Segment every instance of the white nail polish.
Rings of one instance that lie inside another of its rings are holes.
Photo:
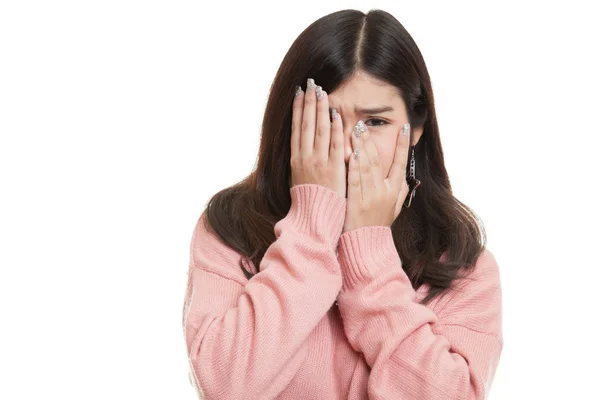
[[[323,93],[322,88],[321,86],[317,86],[316,89],[316,91],[317,99],[321,99],[323,97]]]
[[[367,128],[363,121],[361,119],[354,128],[354,133],[356,138],[360,138],[361,134],[367,130]]]
[[[311,91],[316,88],[315,82],[314,79],[310,78],[308,78],[307,81],[307,92]]]
[[[359,150],[360,149],[356,148],[354,150],[354,158],[357,159],[358,159],[359,154]]]
[[[407,123],[403,125],[402,134],[404,136],[408,135],[410,131],[410,124]]]

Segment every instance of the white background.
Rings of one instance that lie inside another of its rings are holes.
[[[140,1],[11,1],[0,2],[0,399],[193,399],[195,395],[189,381],[181,321],[192,229],[209,196],[250,174],[255,162],[262,114],[272,79],[290,44],[307,25],[325,14],[345,8],[381,8],[392,13],[413,36],[425,58],[432,79],[446,161],[455,195],[481,215],[488,231],[488,248],[495,254],[502,271],[505,345],[490,399],[569,399],[597,397],[599,345],[597,328],[599,267],[598,248],[598,109],[598,24],[588,2],[503,2],[347,1],[258,2]]]

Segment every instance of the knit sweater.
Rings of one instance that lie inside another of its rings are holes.
[[[302,184],[290,188],[291,204],[288,214],[273,227],[277,238],[267,250],[260,265],[260,272],[248,280],[238,265],[242,257],[204,226],[205,212],[200,216],[193,232],[190,249],[190,264],[183,308],[183,329],[189,363],[189,378],[200,399],[320,399],[444,399],[484,399],[488,395],[503,347],[501,290],[498,265],[492,253],[486,248],[477,261],[469,279],[426,305],[418,303],[427,295],[427,284],[414,290],[397,253],[390,227],[380,226],[363,227],[342,233],[347,200],[331,189],[317,184]],[[248,262],[245,267],[255,273],[257,269]]]

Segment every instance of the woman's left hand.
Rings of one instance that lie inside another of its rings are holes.
[[[366,125],[360,120],[352,134],[352,146],[355,150],[350,157],[348,170],[347,207],[343,232],[367,226],[391,226],[399,214],[409,189],[406,179],[406,168],[410,143],[411,134],[402,135],[403,131],[399,132],[396,143],[394,159],[388,176],[384,178],[384,174],[378,152],[375,145],[372,141]],[[356,137],[356,131],[361,131],[360,139]],[[358,152],[358,158],[356,158],[356,148]]]

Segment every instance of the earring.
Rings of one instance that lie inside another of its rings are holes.
[[[412,152],[411,156],[410,165],[409,176],[407,177],[407,181],[409,188],[409,193],[403,204],[406,208],[410,207],[412,200],[416,194],[416,190],[421,184],[420,180],[416,179],[415,174],[415,149],[414,151],[415,146],[413,144],[412,148]]]

